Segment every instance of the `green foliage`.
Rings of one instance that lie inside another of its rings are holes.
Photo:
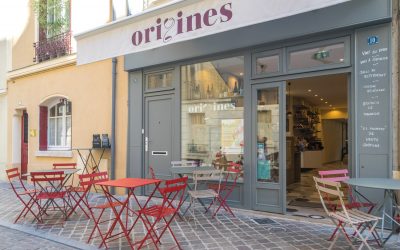
[[[70,4],[70,0],[32,0],[32,7],[38,19],[39,27],[45,31],[46,31],[48,38],[69,31],[70,25],[70,10],[69,12]]]

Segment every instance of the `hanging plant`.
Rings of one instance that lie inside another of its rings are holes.
[[[32,0],[32,6],[33,10],[37,17],[40,29],[46,32],[47,39],[65,32],[69,31],[70,25],[69,9],[70,7],[70,0]]]

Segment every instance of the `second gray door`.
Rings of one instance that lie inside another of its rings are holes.
[[[153,168],[157,178],[163,179],[167,179],[172,177],[170,172],[171,162],[174,152],[174,147],[173,143],[175,122],[174,117],[174,94],[162,94],[164,95],[150,96],[145,97],[145,141],[144,139],[145,147],[145,176],[150,178],[149,171],[149,165]]]

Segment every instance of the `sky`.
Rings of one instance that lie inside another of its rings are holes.
[[[0,39],[6,37],[17,36],[23,31],[19,30],[24,27],[27,21],[28,13],[28,8],[26,8],[29,4],[29,0],[0,0]]]

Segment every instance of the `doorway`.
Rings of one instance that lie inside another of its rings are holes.
[[[168,94],[149,95],[145,96],[145,128],[144,132],[145,154],[145,176],[150,179],[149,168],[151,166],[156,174],[156,177],[160,179],[168,179],[172,178],[170,168],[171,163],[174,152],[173,137],[174,135],[173,130],[175,126],[174,113],[175,111],[174,106],[175,102],[174,98],[174,94]]]
[[[349,104],[348,99],[349,94],[348,81],[348,74],[335,74],[289,80],[286,84],[286,95],[287,101],[286,118],[288,126],[286,127],[287,175],[287,203],[289,211],[297,212],[299,209],[304,213],[309,213],[314,214],[318,211],[322,211],[319,196],[315,188],[313,176],[319,176],[318,171],[325,170],[348,169],[349,150],[348,139]]]
[[[252,86],[252,120],[257,122],[253,123],[252,144],[252,166],[255,166],[251,169],[253,186],[252,189],[253,209],[278,213],[285,213],[286,209],[286,186],[285,171],[286,167],[285,156],[285,125],[286,121],[284,116],[285,104],[284,94],[285,92],[285,82],[258,84]]]
[[[21,117],[21,175],[23,176],[27,173],[28,163],[28,113],[24,110]],[[26,180],[26,176],[25,177],[21,177]]]

